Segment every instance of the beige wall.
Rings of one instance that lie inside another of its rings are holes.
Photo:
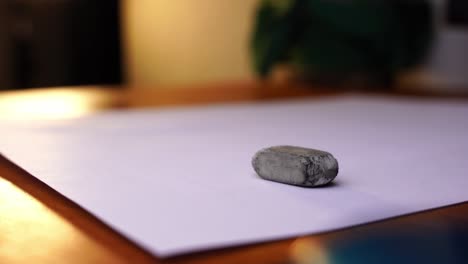
[[[252,28],[253,14],[259,0],[124,0],[122,8],[123,16],[124,39],[127,81],[131,84],[160,84],[165,85],[214,82],[251,79],[253,75],[251,68],[248,46],[250,33]]]

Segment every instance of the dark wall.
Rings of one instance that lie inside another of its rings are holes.
[[[448,17],[449,23],[455,25],[468,27],[468,0],[449,0],[448,3]]]
[[[4,56],[1,58],[11,69],[9,81],[4,81],[4,85],[0,84],[0,88],[22,88],[46,86],[80,85],[85,84],[115,84],[121,82],[121,76],[119,8],[119,1],[115,0],[3,0],[3,8],[6,15],[4,28],[0,27],[0,39],[8,48],[8,57]]]
[[[121,81],[120,38],[119,9],[118,1],[106,0],[88,0],[84,1],[73,1],[78,2],[71,13],[68,34],[68,38],[72,44],[72,59],[75,63],[73,64],[72,71],[75,75],[74,82],[79,83],[118,83]]]
[[[0,90],[10,87],[12,87],[11,69],[11,65],[10,52],[11,54],[10,44],[7,32],[8,32],[6,5],[6,2],[0,0]]]

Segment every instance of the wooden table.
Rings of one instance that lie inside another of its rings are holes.
[[[337,241],[352,241],[369,235],[402,232],[417,229],[424,233],[441,233],[468,228],[468,203],[464,203],[343,230],[316,235],[192,254],[161,260],[110,228],[69,200],[0,155],[0,263],[327,263]],[[338,93],[327,90],[315,90],[298,87],[273,86],[255,83],[245,84],[244,83],[194,87],[187,89],[146,89],[91,87],[52,88],[0,93],[0,120],[5,119],[38,119],[69,118],[107,109],[116,108],[161,107],[172,105],[187,105],[226,102],[274,100],[302,96],[312,96],[318,98]],[[445,235],[444,245],[453,246],[454,241]]]

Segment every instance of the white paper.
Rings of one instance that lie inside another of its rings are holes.
[[[464,201],[468,199],[468,105],[459,103],[345,96],[316,100],[306,100],[269,103],[220,105],[207,107],[181,108],[112,112],[64,121],[20,122],[0,121],[0,152],[52,187],[79,204],[111,226],[157,255],[164,257],[197,250],[282,238],[331,230]],[[284,144],[315,148],[331,152],[338,160],[340,169],[335,185],[322,188],[302,188],[262,180],[254,173],[250,160],[256,151],[264,147]]]

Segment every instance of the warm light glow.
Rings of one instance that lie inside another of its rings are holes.
[[[95,94],[92,96],[88,93],[78,90],[72,90],[64,88],[56,88],[44,90],[34,90],[4,93],[0,94],[0,118],[5,119],[60,119],[78,117],[88,113],[94,111],[98,100],[102,100],[102,96],[100,97]]]
[[[301,238],[293,242],[290,248],[290,255],[293,263],[300,264],[329,264],[330,262],[326,250],[322,244],[312,239],[307,239]]]
[[[34,256],[46,255],[49,251],[58,250],[61,246],[61,241],[65,241],[69,239],[73,233],[73,229],[65,224],[46,207],[36,200],[32,198],[14,185],[0,177],[0,212],[4,212],[0,218],[0,229],[4,232],[9,232],[1,235],[0,257],[10,260],[26,260]],[[28,244],[35,240],[40,240],[43,239],[49,242],[49,247],[25,248]],[[24,250],[29,251],[26,255]],[[49,229],[53,225],[53,230]],[[51,243],[51,241],[56,241],[56,243]]]
[[[121,263],[125,261],[120,261],[107,247],[104,247],[89,237],[78,230],[76,228],[43,204],[10,182],[0,176],[0,263]]]

